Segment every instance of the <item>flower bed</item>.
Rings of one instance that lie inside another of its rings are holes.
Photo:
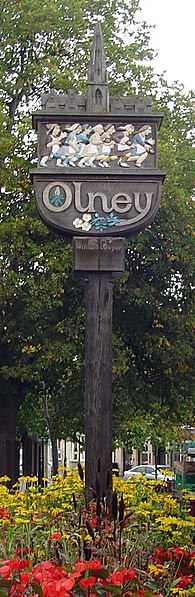
[[[43,488],[38,487],[36,478],[21,478],[16,486],[9,491],[6,486],[6,478],[1,478],[0,489],[0,597],[8,596],[25,597],[29,595],[39,597],[95,596],[106,597],[110,594],[145,597],[165,597],[176,595],[184,597],[195,595],[195,582],[194,575],[195,555],[194,542],[195,518],[190,513],[189,497],[184,494],[180,500],[165,492],[165,484],[147,481],[143,477],[125,482],[114,477],[114,489],[110,509],[105,500],[94,498],[89,507],[85,506],[83,482],[76,472],[69,472],[66,477],[58,475],[54,478],[51,485]]]

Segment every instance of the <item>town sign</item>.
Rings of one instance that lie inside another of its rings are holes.
[[[86,95],[80,95],[71,90],[66,94],[57,94],[53,92],[42,96],[42,109],[33,115],[33,125],[38,134],[38,167],[31,171],[36,197],[36,204],[39,215],[45,224],[58,233],[71,237],[76,235],[89,237],[114,236],[124,237],[140,232],[151,224],[159,206],[162,184],[166,173],[157,169],[157,133],[162,121],[162,114],[151,112],[151,99],[141,96],[109,97],[108,82],[104,56],[101,29],[98,22],[91,55]]]

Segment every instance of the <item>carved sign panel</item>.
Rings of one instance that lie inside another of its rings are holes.
[[[128,236],[142,230],[152,222],[159,205],[161,187],[164,177],[163,173],[157,172],[142,179],[139,175],[133,177],[126,175],[122,176],[96,177],[92,175],[90,177],[66,176],[61,172],[58,174],[47,176],[47,181],[41,173],[34,174],[34,181],[36,193],[36,204],[40,216],[46,225],[62,234],[72,236],[76,234],[88,236]]]
[[[75,167],[82,168],[100,168],[111,169],[130,168],[135,166],[139,168],[143,165],[150,168],[155,166],[155,159],[156,127],[152,127],[149,122],[109,122],[95,121],[90,123],[81,121],[72,123],[55,123],[53,122],[42,125],[40,132],[40,142],[39,163],[41,167],[61,167],[65,170],[70,170]]]

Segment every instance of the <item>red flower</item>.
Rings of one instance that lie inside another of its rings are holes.
[[[10,562],[12,570],[20,570],[20,567],[22,560],[19,560],[21,559],[17,557],[15,558]]]
[[[20,562],[19,569],[22,570],[25,568],[29,568],[30,561],[27,557],[26,559],[20,560]]]
[[[136,574],[135,570],[131,569],[123,568],[123,570],[116,570],[110,577],[110,582],[113,584],[124,584],[125,580],[134,580],[136,576]]]
[[[102,567],[100,562],[98,560],[94,560],[88,563],[88,567],[92,570],[101,569],[101,567]]]
[[[8,579],[10,575],[11,571],[11,569],[10,565],[4,565],[0,567],[0,574],[4,579]]]
[[[84,578],[80,580],[80,583],[79,583],[82,588],[87,589],[91,587],[95,584],[96,580],[95,577],[91,576],[87,577],[89,578]]]
[[[57,593],[55,585],[56,584],[52,581],[44,581],[42,585],[43,596],[46,597],[57,597]]]
[[[120,570],[116,570],[113,574],[111,574],[110,578],[110,582],[113,584],[124,584],[125,576],[125,572],[124,570],[118,571]]]
[[[43,596],[46,597],[64,597],[69,594],[67,592],[71,591],[75,583],[75,580],[71,578],[66,578],[56,581],[52,580],[46,581],[43,582],[42,586],[43,592]]]
[[[103,584],[101,585],[106,586],[108,584],[106,579],[100,578],[98,582],[100,582],[100,584]]]
[[[183,588],[187,587],[193,578],[193,575],[188,575],[190,576],[181,577],[179,581],[178,579],[178,583],[174,586],[181,588]]]
[[[178,546],[174,550],[174,555],[176,559],[182,559],[180,558],[184,557],[186,558],[190,556],[190,552],[186,550],[185,549]]]
[[[33,574],[33,578],[32,576],[33,580],[34,580],[38,583],[41,583],[43,579],[43,576],[41,571],[39,570],[35,571]]]
[[[0,517],[8,519],[10,518],[10,516],[9,512],[7,508],[0,508]]]
[[[76,566],[76,570],[82,573],[83,572],[87,569],[89,568],[92,570],[97,570],[102,568],[100,561],[96,560],[93,560],[89,562],[85,562],[78,560],[77,559]]]
[[[135,579],[136,575],[136,574],[135,570],[131,569],[124,569],[125,571],[125,580],[131,580]]]
[[[12,560],[8,560],[5,562],[3,563],[9,563],[10,566],[12,570],[22,570],[29,567],[29,560],[28,558],[24,559],[21,559],[17,557]]]
[[[68,576],[67,570],[66,572],[61,566],[57,566],[53,571],[52,576],[53,577],[56,579],[67,578]],[[72,575],[71,576],[72,578]]]
[[[24,594],[25,589],[24,585],[23,587],[19,582],[13,582],[10,588],[9,595],[11,596],[13,595],[19,597],[19,594],[22,597],[23,592]]]
[[[23,585],[27,586],[29,583],[31,577],[31,573],[29,572],[21,572],[20,575],[20,580]]]
[[[33,567],[32,572],[32,579],[38,582],[39,583],[43,581],[44,580],[49,579],[56,569],[56,565],[52,562],[47,561],[43,562],[42,562],[38,565]]]
[[[60,534],[62,533],[57,531],[55,532],[48,537],[48,540],[52,541],[56,541],[60,539],[61,539],[62,534]]]
[[[76,578],[74,579],[79,578],[80,578],[81,574],[79,571],[75,571],[71,573],[71,578]]]
[[[79,572],[83,572],[88,568],[89,564],[87,562],[83,562],[79,560],[76,563],[76,570],[81,571]]]
[[[61,592],[61,590],[69,591],[72,590],[72,589],[75,584],[75,580],[72,578],[64,578],[56,582],[56,588],[58,592]]]

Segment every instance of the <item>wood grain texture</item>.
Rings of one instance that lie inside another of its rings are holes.
[[[87,275],[86,288],[86,321],[85,344],[85,430],[86,452],[86,488],[94,486],[100,494],[102,496],[107,494],[107,478],[108,470],[111,470],[112,458],[112,304],[113,300],[112,283],[110,273],[91,273]],[[98,473],[98,458],[101,461],[100,470]]]

